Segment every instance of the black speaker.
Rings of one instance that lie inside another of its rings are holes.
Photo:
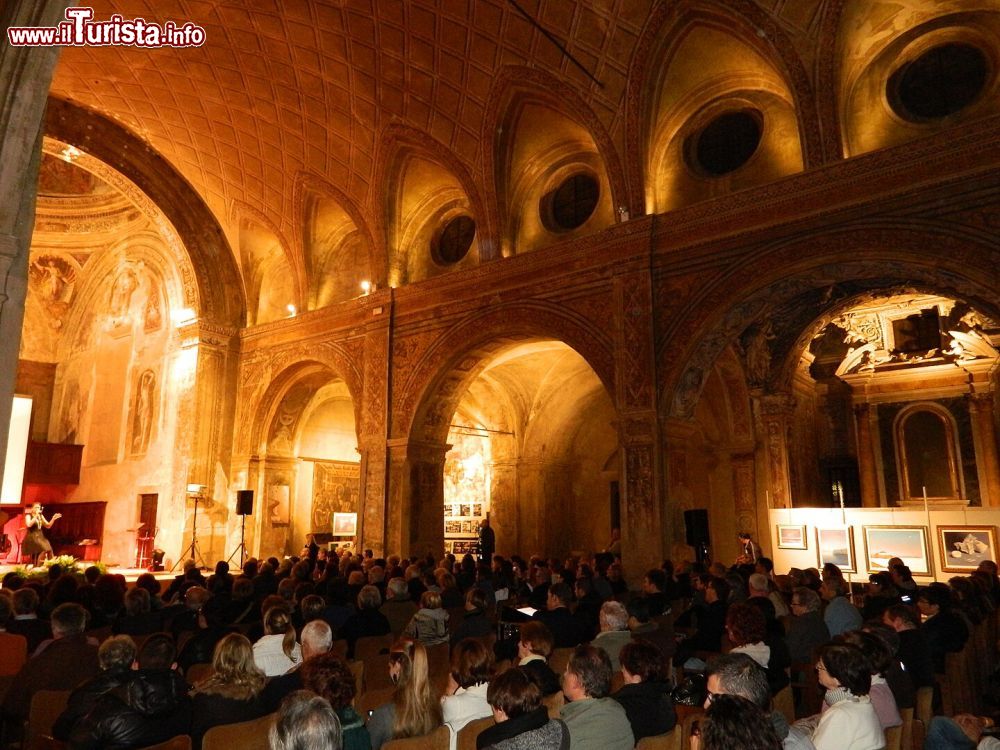
[[[239,490],[237,493],[237,498],[236,511],[237,515],[245,516],[253,514],[253,508],[254,490]]]
[[[693,509],[684,511],[687,544],[697,548],[701,544],[710,544],[708,513],[706,509]]]

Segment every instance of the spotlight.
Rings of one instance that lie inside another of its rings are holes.
[[[367,280],[360,281],[360,286],[362,290],[365,295],[369,294],[373,290],[373,286],[371,282]]]

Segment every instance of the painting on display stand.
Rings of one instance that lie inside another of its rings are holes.
[[[777,524],[777,547],[783,549],[796,549],[803,550],[808,549],[808,544],[805,525],[789,525]]]
[[[869,572],[878,572],[888,569],[888,561],[895,557],[902,559],[903,563],[909,567],[913,575],[931,575],[932,569],[928,541],[928,530],[926,526],[864,526],[866,564]]]
[[[996,536],[996,526],[972,526],[958,525],[956,526],[938,526],[937,530],[943,572],[966,572],[976,570],[983,560],[996,560],[997,541]]]
[[[821,569],[825,564],[830,563],[838,566],[842,572],[851,573],[857,572],[853,543],[853,527],[834,527],[832,528],[816,528],[817,541],[818,565]]]

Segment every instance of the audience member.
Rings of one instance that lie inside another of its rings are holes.
[[[270,750],[342,750],[343,746],[341,725],[334,710],[328,701],[305,689],[291,694],[282,704],[269,734]]]
[[[766,672],[760,665],[746,654],[726,654],[712,658],[707,665],[707,689],[706,706],[710,705],[719,695],[734,695],[745,699],[757,706],[759,710],[765,714],[784,750],[813,750],[811,731],[789,725],[781,712],[772,710],[771,701],[771,693]]]
[[[863,631],[850,631],[834,638],[834,642],[851,644],[857,646],[869,663],[871,682],[869,697],[878,717],[883,730],[902,725],[902,720],[894,697],[883,674],[888,668],[892,655],[884,640],[874,634]]]
[[[209,729],[215,726],[253,720],[267,713],[261,697],[266,678],[263,672],[255,663],[253,649],[248,639],[241,634],[231,633],[223,638],[216,646],[212,661],[213,674],[194,686],[192,694],[192,715],[191,734],[193,747],[198,750],[204,735]]]
[[[621,672],[624,684],[611,697],[624,707],[636,743],[644,737],[662,734],[670,731],[676,723],[676,715],[670,695],[670,687],[664,667],[665,662],[662,653],[652,644],[641,641],[634,641],[625,645],[620,652]]]
[[[301,647],[296,641],[296,633],[291,621],[290,610],[283,606],[272,606],[264,615],[264,636],[253,645],[254,661],[267,677],[282,675],[301,661]]]
[[[123,684],[105,694],[90,713],[74,727],[69,740],[71,750],[107,750],[146,747],[189,732],[191,725],[191,701],[188,695],[188,686],[175,670],[175,650],[173,641],[168,634],[153,634],[143,644],[138,654],[137,670],[133,670]]]
[[[718,696],[709,706],[696,734],[691,740],[690,750],[780,750],[783,746],[774,729],[764,713],[752,702],[736,695],[723,694]]]
[[[847,599],[848,585],[842,578],[831,576],[824,580],[820,590],[821,595],[827,603],[824,613],[824,621],[832,637],[861,627],[863,621],[860,611]]]
[[[477,738],[477,750],[483,750],[488,747],[497,750],[560,750],[569,744],[564,723],[550,719],[546,708],[541,702],[541,694],[535,681],[519,668],[513,668],[497,676],[490,684],[486,695],[496,724],[480,733]]]
[[[568,729],[570,741],[570,750],[633,750],[635,742],[627,715],[621,704],[609,696],[612,672],[610,662],[605,651],[591,646],[578,646],[573,653],[563,676],[563,693],[569,703],[560,709],[560,716]]]
[[[585,635],[579,621],[575,619],[569,609],[569,605],[572,600],[572,594],[568,585],[564,583],[554,583],[548,589],[546,604],[546,609],[537,612],[533,617],[544,623],[552,634],[555,648],[566,648],[573,647],[583,642]]]
[[[311,660],[329,652],[332,646],[332,632],[328,624],[322,620],[316,620],[309,623],[303,628],[301,636],[301,647],[302,661],[282,675],[271,678],[267,683],[262,694],[262,702],[266,713],[276,711],[284,697],[304,687],[301,667]]]
[[[104,695],[110,691],[121,686],[131,674],[131,670],[136,657],[136,644],[128,635],[117,635],[107,639],[99,646],[98,658],[100,673],[76,687],[70,695],[66,708],[55,721],[52,730],[52,736],[61,741],[67,741],[76,724],[90,713]]]
[[[303,683],[307,689],[317,694],[328,701],[334,710],[340,723],[344,750],[369,750],[371,746],[369,733],[362,719],[352,705],[357,692],[357,688],[354,676],[350,669],[341,659],[330,653],[323,653],[311,658],[306,658],[301,670]],[[304,648],[306,637],[303,633]]]
[[[420,641],[427,647],[449,642],[448,624],[449,614],[441,606],[441,598],[439,593],[431,591],[426,591],[421,595],[420,608],[414,615],[404,630],[405,635]]]
[[[487,693],[494,666],[493,653],[480,640],[468,638],[455,645],[451,659],[451,669],[445,695],[442,699],[442,708],[443,720],[451,730],[451,746],[454,750],[457,733],[467,724],[473,720],[490,716],[492,712],[487,700]]]
[[[601,607],[599,616],[600,628],[599,634],[591,641],[591,645],[602,649],[608,656],[614,672],[620,669],[619,653],[624,646],[632,641],[632,634],[628,627],[628,614],[625,607],[619,602],[613,600],[604,603]]]
[[[934,661],[923,633],[920,628],[919,616],[910,606],[900,604],[888,608],[883,614],[883,623],[894,629],[899,637],[899,658],[905,670],[910,676],[916,689],[923,687],[932,687],[934,683]]]
[[[935,671],[940,674],[944,673],[946,654],[961,651],[969,637],[969,631],[964,621],[951,610],[951,595],[947,585],[939,583],[933,583],[920,590],[917,601],[921,615],[925,618],[921,628],[934,664]]]
[[[535,682],[544,697],[558,692],[561,688],[559,678],[551,668],[547,661],[553,649],[553,638],[551,633],[543,623],[538,621],[529,621],[520,626],[520,636],[517,648],[518,666]]]
[[[381,597],[377,588],[369,585],[364,585],[356,595],[357,611],[344,624],[339,633],[340,637],[346,639],[348,643],[348,657],[353,659],[356,640],[361,637],[389,635],[392,631],[391,624],[384,613],[380,611]]]
[[[791,663],[812,663],[815,649],[830,640],[830,633],[822,614],[820,597],[814,590],[804,587],[797,587],[793,591],[791,602],[792,618],[786,622],[787,630],[786,639]]]
[[[423,644],[410,638],[402,638],[391,647],[389,658],[389,672],[395,686],[392,700],[375,709],[368,722],[372,750],[380,750],[383,744],[389,740],[425,735],[443,724],[441,704],[430,683],[426,649]]]

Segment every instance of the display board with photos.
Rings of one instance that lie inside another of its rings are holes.
[[[445,551],[456,555],[473,554],[477,553],[478,535],[481,522],[486,518],[485,503],[459,503],[444,503],[444,525]]]

